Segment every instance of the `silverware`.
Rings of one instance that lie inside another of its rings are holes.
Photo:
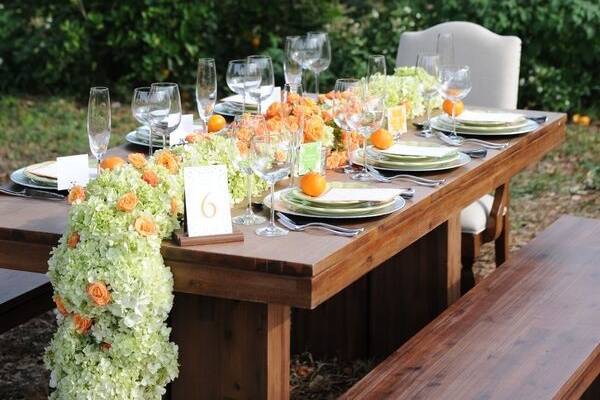
[[[541,124],[546,122],[548,118],[546,115],[541,115],[539,116],[527,116],[526,118],[533,121],[538,123]]]
[[[18,185],[12,185],[14,189],[4,186],[0,187],[0,192],[5,194],[19,197],[40,199],[58,201],[64,201],[66,198],[66,196],[58,193],[44,191],[31,188],[16,186]]]
[[[307,225],[296,225],[292,224],[285,220],[278,218],[278,222],[286,228],[292,231],[304,231],[311,228],[315,229],[319,229],[333,234],[339,236],[349,237],[353,237],[358,236],[359,232],[350,233],[348,232],[344,232],[328,228],[323,226],[317,225],[305,224]]]
[[[408,174],[399,174],[391,176],[386,176],[382,174],[378,170],[371,166],[367,166],[367,169],[372,176],[379,181],[385,182],[395,180],[404,180],[409,181],[422,186],[433,187],[439,186],[445,182],[445,179],[430,179]]]
[[[478,144],[483,147],[491,149],[497,149],[497,150],[506,148],[508,145],[508,143],[496,143],[474,138],[466,138],[459,136],[450,136],[443,133],[444,132],[437,131],[436,133],[438,138],[447,144],[458,147],[466,143],[474,143]]]
[[[472,158],[485,158],[487,155],[487,151],[486,149],[482,147],[483,148],[466,150],[461,150],[461,152],[468,155]]]
[[[286,215],[280,212],[276,212],[277,215],[280,221],[280,222],[284,221],[291,226],[297,227],[299,229],[305,229],[311,227],[317,227],[326,228],[330,230],[334,230],[341,233],[350,234],[353,236],[360,233],[364,231],[364,228],[347,228],[326,223],[320,222],[312,222],[305,224],[297,224]]]

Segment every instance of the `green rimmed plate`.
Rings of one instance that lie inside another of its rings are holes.
[[[446,164],[457,160],[460,156],[458,151],[455,153],[449,156],[441,158],[430,158],[422,160],[421,159],[413,160],[399,160],[385,157],[381,157],[377,154],[367,150],[367,156],[370,163],[378,163],[401,167],[433,167]],[[362,157],[362,149],[360,149],[359,155]]]
[[[305,194],[298,188],[292,188],[288,195],[302,201],[307,202],[319,207],[352,207],[359,206],[363,204],[367,205],[368,204],[375,205],[380,203],[371,201],[351,200],[329,201],[324,201],[317,197],[313,197]],[[328,182],[326,191],[332,188],[371,188],[369,184],[361,182]]]
[[[362,215],[375,212],[388,206],[394,202],[394,200],[385,203],[377,204],[364,204],[345,206],[319,206],[296,198],[291,192],[293,190],[289,190],[282,193],[280,197],[281,201],[289,208],[295,210],[315,215],[339,215],[343,216],[358,215]]]
[[[399,165],[396,163],[391,163],[383,161],[369,159],[369,165],[381,170],[401,172],[427,172],[440,171],[452,169],[468,164],[472,159],[466,154],[459,152],[459,156],[456,160],[442,164],[433,166],[403,165]],[[357,165],[362,165],[362,149],[358,149],[353,153],[352,162]]]
[[[540,125],[536,122],[531,120],[527,120],[524,126],[516,128],[510,128],[504,127],[501,129],[490,129],[485,127],[481,127],[470,129],[466,129],[462,126],[457,125],[457,134],[465,135],[488,136],[503,136],[518,135],[531,132],[537,129]],[[432,128],[444,132],[452,132],[452,124],[446,124],[440,121],[439,117],[433,117],[431,123]]]
[[[23,186],[37,189],[52,190],[57,190],[57,182],[49,183],[40,182],[29,179],[25,174],[26,167],[17,170],[11,173],[10,178],[11,181],[18,184]]]

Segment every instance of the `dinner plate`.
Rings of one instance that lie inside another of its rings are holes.
[[[457,151],[447,156],[437,158],[433,157],[429,157],[424,159],[417,159],[405,158],[401,157],[397,158],[393,156],[383,156],[379,153],[371,149],[367,148],[367,155],[370,161],[379,161],[400,166],[433,166],[440,165],[454,161],[459,158],[459,152]]]
[[[369,159],[369,165],[377,169],[381,170],[403,172],[427,172],[448,170],[460,167],[467,164],[471,161],[471,157],[464,153],[459,152],[456,160],[442,164],[431,166],[421,166],[399,165],[393,163],[383,162],[379,160],[375,160]],[[352,155],[352,162],[357,165],[363,166],[362,149],[357,149]]]
[[[275,210],[290,215],[304,217],[324,219],[359,219],[370,218],[388,215],[403,208],[406,203],[404,199],[400,196],[399,196],[389,205],[383,208],[365,214],[357,215],[346,215],[316,214],[300,210],[290,209],[280,198],[282,192],[287,191],[291,189],[284,189],[279,191],[275,192],[273,206]],[[271,196],[269,193],[263,200],[263,204],[267,207],[272,208]]]
[[[47,183],[40,181],[35,181],[29,178],[25,174],[25,169],[28,167],[23,167],[11,173],[10,178],[11,181],[20,185],[28,187],[37,189],[52,190],[57,190],[57,184],[55,180],[53,183]]]
[[[526,118],[523,114],[514,112],[504,112],[495,110],[483,109],[476,109],[468,108],[456,118],[457,122],[467,125],[485,126],[484,125],[490,126],[499,125],[514,125],[518,123],[523,122]]]
[[[456,134],[471,136],[505,136],[518,135],[531,132],[537,129],[540,125],[536,122],[531,120],[527,120],[527,124],[522,127],[517,129],[491,130],[482,129],[466,130],[462,129],[462,127],[457,126]],[[448,133],[452,132],[452,126],[444,124],[439,122],[438,117],[434,117],[431,122],[431,126],[433,129]]]
[[[149,145],[148,141],[145,141],[137,136],[136,131],[132,131],[128,133],[127,133],[125,137],[126,141],[130,143],[142,146],[148,147]],[[160,141],[153,141],[152,147],[155,148],[162,148],[162,139],[158,140]]]
[[[342,207],[338,206],[320,206],[297,198],[291,193],[293,189],[281,193],[280,197],[281,201],[290,209],[317,215],[342,215],[346,216],[353,215],[362,215],[372,213],[387,207],[393,204],[394,200],[378,204],[366,203],[355,205],[347,205]]]
[[[521,129],[529,125],[530,120],[524,120],[516,124],[508,125],[480,126],[476,125],[468,125],[462,124],[457,122],[457,130],[471,131],[476,132],[480,131],[491,132],[495,132],[512,131]],[[438,116],[436,121],[440,126],[444,126],[448,129],[452,129],[452,121],[450,117],[444,116]]]
[[[242,115],[242,110],[235,107],[233,107],[226,103],[219,103],[215,105],[214,110],[215,113],[220,114],[226,116],[235,117],[239,115]]]

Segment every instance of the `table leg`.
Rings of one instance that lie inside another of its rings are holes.
[[[171,313],[172,339],[179,347],[180,374],[178,379],[173,382],[170,389],[171,399],[289,399],[290,337],[290,307],[281,305],[254,303],[178,293]]]

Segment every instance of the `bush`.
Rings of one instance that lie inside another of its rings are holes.
[[[282,40],[286,35],[297,34],[316,29],[326,29],[331,35],[333,58],[331,68],[322,75],[323,88],[331,88],[336,76],[360,76],[366,71],[366,56],[371,53],[386,54],[390,66],[394,65],[398,41],[402,31],[422,29],[447,20],[466,20],[480,24],[500,34],[520,36],[523,41],[519,106],[567,111],[591,109],[600,90],[598,71],[600,52],[594,50],[600,24],[600,6],[594,1],[578,0],[564,1],[472,0],[468,5],[458,0],[433,1],[417,0],[354,0],[336,1],[292,0],[275,2],[227,0],[186,1],[182,0],[142,0],[134,2],[79,0],[48,2],[41,0],[21,0],[0,7],[0,89],[13,92],[75,94],[85,98],[89,85],[107,84],[119,93],[128,97],[132,87],[155,80],[172,80],[190,85],[194,82],[196,58],[210,56],[216,59],[222,86],[228,60],[259,52],[272,55],[279,83],[282,79]]]

